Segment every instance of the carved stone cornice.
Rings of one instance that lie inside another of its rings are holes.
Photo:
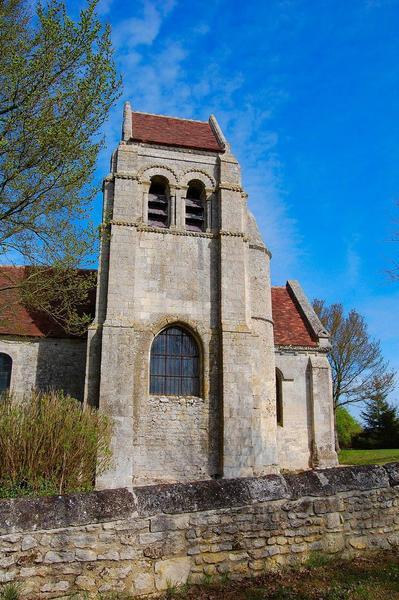
[[[250,242],[249,247],[250,249],[257,250],[263,252],[269,256],[269,258],[272,258],[272,254],[268,248],[262,245],[258,244],[251,244]]]
[[[133,180],[138,181],[139,181],[139,177],[136,175],[126,172],[118,172],[114,174],[115,179]]]
[[[150,226],[140,221],[132,221],[110,220],[107,225],[121,226],[128,227],[133,227],[137,229],[137,231],[143,232],[158,233],[165,235],[171,235],[193,237],[200,237],[213,239],[226,236],[229,237],[236,237],[241,238],[245,242],[249,241],[245,234],[241,232],[228,231],[206,232],[196,232],[178,229],[166,228],[159,228]]]
[[[237,237],[242,238],[244,241],[248,241],[248,239],[244,233],[242,232],[229,231],[221,230],[219,233],[220,236]]]
[[[292,354],[298,353],[326,354],[329,352],[329,348],[318,346],[299,346],[287,345],[275,344],[275,351],[284,352]]]
[[[234,184],[231,184],[227,182],[220,182],[217,187],[218,190],[222,190],[233,191],[242,193],[243,191],[242,187],[238,185]]]
[[[140,232],[159,233],[165,235],[185,236],[189,237],[218,238],[218,232],[195,232],[184,230],[180,230],[169,228],[162,228],[152,227],[141,222],[133,222],[124,221],[112,220],[108,223],[115,226],[134,227]]]
[[[143,224],[137,226],[137,231],[157,233],[169,235],[182,236],[192,237],[213,238],[217,238],[217,233],[205,232],[194,232],[190,231],[173,229],[163,228],[158,228],[147,226]]]

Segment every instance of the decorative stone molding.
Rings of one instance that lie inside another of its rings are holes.
[[[220,236],[237,237],[243,238],[244,241],[248,243],[249,239],[243,232],[235,232],[222,230],[219,232]]]
[[[163,176],[167,179],[170,185],[177,186],[179,177],[176,171],[170,167],[163,164],[153,164],[153,165],[142,167],[138,172],[137,176],[139,181],[144,183],[150,181],[151,177],[158,175]],[[173,180],[170,179],[172,174]]]
[[[129,227],[135,227],[139,231],[153,233],[159,233],[165,235],[170,235],[194,237],[210,238],[213,239],[224,236],[231,237],[237,237],[242,238],[244,242],[249,243],[249,238],[242,232],[227,231],[223,230],[215,232],[197,232],[178,229],[153,227],[146,225],[141,221],[135,221],[127,222],[129,221],[110,220],[106,225],[122,226]],[[267,249],[263,250],[268,253]]]
[[[265,246],[264,246],[257,244],[251,244],[250,242],[249,247],[249,248],[255,250],[263,252],[269,256],[269,258],[272,258],[272,254],[269,249]]]
[[[244,233],[231,231],[205,232],[195,232],[191,231],[167,228],[162,228],[152,227],[144,224],[140,221],[131,221],[133,222],[114,220],[110,220],[107,225],[123,226],[128,227],[136,227],[138,231],[154,233],[160,233],[166,235],[172,235],[193,237],[216,238],[224,236],[231,237],[237,237],[242,238],[244,242],[248,242],[249,238]],[[263,249],[267,252],[267,249]]]
[[[203,351],[204,353],[203,341],[204,337],[209,336],[211,332],[199,323],[195,321],[188,319],[185,317],[180,319],[174,315],[166,315],[151,324],[148,329],[152,333],[154,337],[167,327],[173,325],[180,326],[186,329],[193,334],[196,339],[200,342]]]
[[[160,233],[165,235],[186,236],[191,237],[214,238],[218,237],[218,233],[196,232],[182,230],[163,228],[158,228],[142,225],[137,225],[137,230],[142,231],[156,233]]]
[[[243,191],[242,187],[238,185],[234,184],[231,184],[227,182],[220,182],[217,187],[218,190],[222,190],[233,191],[242,193]]]
[[[117,172],[114,174],[114,178],[117,179],[134,180],[139,181],[139,180],[138,176],[127,172]]]
[[[184,172],[180,179],[180,183],[186,186],[192,180],[198,180],[202,182],[207,190],[210,188],[209,192],[210,191],[214,191],[216,184],[215,180],[205,171],[201,169],[197,169],[193,168],[195,169],[190,169]]]
[[[330,347],[316,346],[318,347],[312,346],[301,346],[283,345],[279,345],[275,344],[275,351],[286,353],[295,353],[299,352],[320,354],[320,352],[328,354]]]
[[[129,227],[138,227],[139,224],[136,222],[119,221],[115,220],[110,220],[106,225],[124,226]]]

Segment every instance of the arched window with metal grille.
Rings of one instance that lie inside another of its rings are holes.
[[[192,181],[189,185],[186,197],[186,210],[185,219],[186,229],[188,230],[200,232],[205,230],[205,191],[203,183],[199,181]]]
[[[191,334],[180,326],[175,325],[165,329],[158,334],[152,343],[150,366],[150,393],[158,395],[200,396],[200,355],[197,342]]]
[[[4,353],[0,353],[0,393],[7,391],[10,387],[11,376],[12,368],[12,358],[8,354]]]
[[[169,201],[170,195],[167,180],[160,176],[156,176],[152,178],[148,196],[148,223],[150,226],[164,228],[169,227]]]

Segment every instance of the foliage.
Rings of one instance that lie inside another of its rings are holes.
[[[69,335],[81,335],[86,331],[88,324],[93,320],[93,299],[95,290],[97,275],[96,271],[59,267],[26,267],[22,270],[17,271],[6,267],[0,268],[0,324],[6,327],[13,323],[17,331],[20,325],[17,317],[16,304],[19,303],[27,308],[33,322],[46,323],[45,330],[59,332],[63,336],[63,331],[67,331]]]
[[[318,568],[326,566],[330,564],[334,557],[321,551],[311,551],[308,558],[305,563],[308,568]]]
[[[52,391],[43,394],[33,391],[29,396],[19,399],[12,395],[4,396],[0,402],[0,496],[5,497],[25,495],[38,495],[61,494],[92,489],[95,472],[100,474],[109,466],[111,458],[110,449],[111,425],[107,417],[88,407],[82,408],[80,402],[60,392]]]
[[[20,588],[18,585],[10,584],[6,584],[0,591],[0,600],[19,600],[20,598]]]
[[[366,450],[356,449],[344,449],[339,454],[339,460],[340,464],[353,465],[376,464],[385,464],[391,462],[399,462],[399,449],[375,449],[371,450],[365,449]]]
[[[97,0],[88,0],[75,21],[67,14],[66,5],[60,0],[46,0],[33,5],[26,0],[4,0],[0,5],[0,53],[2,58],[0,69],[0,257],[9,261],[10,257],[31,265],[52,266],[56,273],[80,266],[92,253],[96,236],[94,228],[87,225],[87,210],[97,190],[92,185],[94,170],[98,154],[103,142],[100,132],[112,106],[119,95],[120,85],[113,62],[109,26],[104,28],[96,15]],[[41,286],[37,272],[35,277],[24,282],[24,292],[33,306],[39,289],[43,305],[43,291],[50,286]],[[57,303],[64,303],[63,289],[53,286],[58,292]],[[83,282],[77,277],[74,281],[81,295]]]
[[[357,436],[355,442],[357,448],[394,448],[399,447],[399,418],[397,408],[388,402],[386,398],[387,394],[377,381],[375,384],[375,391],[367,402],[365,410],[360,414],[365,423],[364,433]]]
[[[376,390],[375,385],[378,380],[379,389],[387,394],[394,388],[396,371],[391,370],[382,355],[379,341],[372,339],[369,334],[365,320],[358,312],[353,309],[345,316],[342,304],[333,304],[329,306],[322,300],[315,299],[313,303],[313,308],[323,324],[330,333],[332,348],[329,354],[329,359],[332,371],[334,407],[336,407],[368,400]]]
[[[351,448],[353,438],[358,435],[362,432],[362,427],[344,406],[338,406],[336,410],[336,425],[338,437],[339,444],[341,448]]]

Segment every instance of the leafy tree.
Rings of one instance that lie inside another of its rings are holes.
[[[315,299],[312,306],[326,329],[330,332],[332,348],[328,356],[332,371],[333,397],[335,416],[335,442],[336,450],[340,451],[337,424],[337,408],[347,405],[365,401],[369,399],[375,391],[375,382],[378,380],[382,390],[387,394],[394,388],[396,371],[391,370],[382,355],[379,341],[370,338],[365,320],[358,312],[353,309],[345,316],[342,304],[327,305],[323,300]]]
[[[345,316],[342,304],[327,305],[323,300],[315,299],[313,303],[313,308],[323,324],[330,333],[332,347],[329,355],[329,359],[332,371],[334,408],[369,400],[376,391],[376,382],[378,382],[379,390],[387,395],[394,387],[396,373],[383,358],[379,341],[371,338],[368,332],[366,323],[363,316],[353,309]]]
[[[92,184],[95,165],[103,140],[99,133],[111,107],[119,95],[121,82],[117,76],[112,56],[109,26],[103,27],[96,15],[97,0],[89,0],[75,22],[67,13],[65,4],[58,0],[48,0],[43,4],[38,2],[34,13],[26,0],[3,0],[0,5],[0,252],[4,262],[13,261],[43,267],[32,271],[22,282],[5,282],[8,290],[12,285],[20,287],[25,302],[36,308],[60,305],[64,316],[74,311],[62,310],[64,295],[56,283],[65,278],[76,288],[76,298],[83,300],[95,280],[76,276],[73,282],[67,272],[79,266],[92,254],[95,235],[93,228],[87,226],[87,211],[97,190]],[[43,290],[51,288],[51,303],[43,300]],[[54,285],[43,284],[54,276]],[[54,291],[57,287],[59,296],[54,303]],[[73,328],[79,328],[75,317]],[[38,297],[42,306],[36,306]],[[67,329],[69,319],[64,319]],[[72,295],[67,294],[67,303]]]
[[[339,446],[342,448],[351,448],[353,439],[357,436],[362,432],[362,427],[358,422],[349,412],[344,406],[338,406],[336,412],[336,424]]]
[[[375,390],[366,404],[366,409],[360,414],[366,425],[363,434],[359,435],[356,441],[356,446],[366,448],[395,448],[399,447],[399,418],[397,408],[387,401],[387,393],[383,384],[377,378],[374,382]]]

